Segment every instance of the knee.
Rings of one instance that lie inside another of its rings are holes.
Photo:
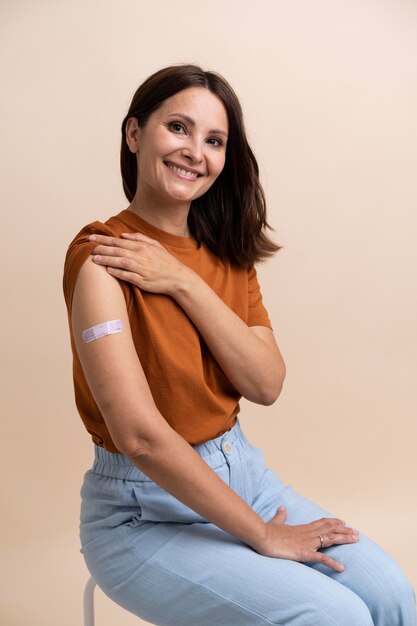
[[[376,572],[373,580],[375,585],[368,587],[368,595],[366,602],[369,608],[374,621],[375,626],[384,626],[388,624],[391,626],[402,626],[404,625],[417,626],[416,605],[416,600],[415,593],[411,584],[405,575],[396,563],[392,561],[392,564],[381,571]]]
[[[317,625],[324,626],[374,626],[371,614],[365,603],[360,597],[350,590],[340,585],[339,586],[327,587],[327,592],[326,596],[318,594],[314,602],[310,601],[304,604],[301,603],[298,607],[297,618],[294,622],[294,624],[305,626]],[[276,620],[275,624],[282,624],[282,621]]]
[[[307,623],[329,626],[375,626],[371,614],[365,603],[357,596],[351,594],[349,598],[345,598],[336,605],[336,603],[331,606],[326,607],[323,614],[323,607],[320,608],[321,610],[315,614],[315,620]]]

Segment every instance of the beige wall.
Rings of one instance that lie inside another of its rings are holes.
[[[2,525],[2,623],[11,626],[73,626],[81,623],[81,594],[88,573],[78,550],[79,486],[91,460],[92,446],[76,412],[73,397],[67,323],[61,287],[63,258],[69,241],[89,220],[106,218],[126,207],[118,170],[119,126],[135,89],[144,78],[162,66],[178,62],[195,62],[224,74],[238,92],[244,108],[249,136],[259,160],[271,221],[284,250],[259,269],[265,299],[288,370],[285,389],[274,407],[264,408],[244,403],[241,420],[249,438],[264,449],[269,464],[298,490],[354,524],[393,553],[417,587],[416,522],[416,309],[417,5],[411,0],[282,0],[183,2],[3,0],[1,7],[2,109],[0,120],[2,135],[2,372]],[[97,624],[101,626],[138,624],[138,620],[97,593]]]

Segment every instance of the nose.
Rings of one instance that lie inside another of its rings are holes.
[[[202,161],[203,157],[203,146],[201,141],[197,138],[194,138],[188,142],[186,146],[183,147],[182,152],[183,156],[189,160],[194,163],[198,163]]]

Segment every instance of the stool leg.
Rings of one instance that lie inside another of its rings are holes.
[[[93,578],[91,576],[86,584],[84,591],[83,601],[84,619],[84,626],[94,626],[94,591],[96,584]]]

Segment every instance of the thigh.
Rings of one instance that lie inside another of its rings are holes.
[[[116,602],[128,610],[151,623],[166,626],[226,626],[258,626],[268,624],[291,626],[310,626],[315,623],[324,626],[373,626],[367,607],[357,595],[339,583],[307,566],[292,561],[261,556],[244,543],[210,523],[178,524],[160,523],[144,524],[136,526],[124,525],[101,536],[101,544],[87,545],[83,550],[92,571],[97,559],[101,588]],[[92,549],[97,556],[91,559]]]
[[[389,554],[361,532],[358,543],[334,546],[324,549],[328,554],[345,566],[344,572],[340,573],[320,564],[310,563],[309,567],[331,578],[352,591],[366,603],[376,626],[415,626],[417,623],[414,592],[409,582],[399,566]],[[274,516],[279,505],[285,505],[288,514],[287,523],[293,525],[304,524],[325,517],[334,517],[336,516],[298,493],[289,485],[285,486],[276,474],[271,469],[266,469],[260,488],[253,501],[253,507],[266,522]]]
[[[371,623],[369,613],[363,602],[352,592],[326,576],[300,563],[261,556],[241,541],[191,511],[144,476],[138,481],[132,479],[130,467],[122,457],[110,458],[100,449],[95,470],[86,474],[81,492],[82,498],[80,532],[83,553],[88,569],[102,590],[118,604],[151,623],[172,626],[232,626],[257,626],[263,624],[279,624],[291,626],[310,626],[314,624],[338,626],[366,626]],[[210,448],[208,460],[215,471],[250,502],[262,480],[264,469],[261,452],[245,445],[244,441],[235,439],[232,454],[220,455]]]

